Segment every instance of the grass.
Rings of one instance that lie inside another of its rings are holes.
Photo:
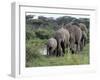
[[[26,67],[31,67],[44,66],[57,66],[61,65],[59,66],[64,65],[78,65],[85,64],[89,64],[89,44],[88,44],[84,47],[83,51],[79,54],[75,54],[67,53],[62,57],[48,56],[41,55],[41,57],[35,57],[37,58],[34,57],[28,61],[26,61]]]

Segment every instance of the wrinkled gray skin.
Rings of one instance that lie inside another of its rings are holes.
[[[83,50],[83,48],[86,44],[87,40],[87,35],[85,31],[82,31],[82,35],[81,44],[81,50]]]
[[[60,29],[55,32],[54,36],[57,41],[57,52],[56,56],[64,56],[65,52],[65,48],[67,47],[68,49],[69,45],[69,41],[70,35],[68,30],[63,28],[62,26]]]
[[[85,33],[88,33],[88,30],[85,24],[81,23],[79,23],[79,25],[82,31],[85,31]]]
[[[82,35],[81,44],[81,51],[83,48],[86,44],[87,38],[88,30],[85,24],[81,23],[79,23],[79,26],[82,31]]]
[[[80,49],[83,50],[83,47],[86,45],[87,39],[88,30],[85,24],[73,21],[73,22],[70,23],[73,25],[75,25],[79,27],[82,31],[82,36],[81,40]]]
[[[70,49],[72,53],[79,53],[80,51],[80,47],[82,35],[82,31],[77,25],[73,25],[70,23],[69,23],[65,25],[65,28],[69,31],[70,35]]]
[[[52,38],[50,38],[49,40],[48,38],[47,47],[47,55],[51,56],[56,54],[57,43],[56,39]]]

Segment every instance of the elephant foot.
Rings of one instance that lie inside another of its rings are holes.
[[[64,52],[63,54],[62,52],[60,56],[64,56]]]
[[[65,54],[62,54],[62,58],[64,55]]]

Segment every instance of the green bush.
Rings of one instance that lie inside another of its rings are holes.
[[[44,29],[40,29],[40,28],[36,30],[35,33],[37,37],[38,38],[43,39],[47,39],[51,37],[53,33],[51,31]]]
[[[39,53],[38,47],[34,46],[30,44],[27,44],[26,47],[26,62],[27,62],[33,59],[40,58],[41,56],[40,51]]]
[[[32,61],[28,61],[26,64],[26,67],[34,67],[39,66],[37,67],[44,66],[55,66],[68,65],[78,65],[89,64],[90,63],[89,59],[90,61],[89,56],[89,44],[87,44],[84,48],[82,52],[79,54],[72,54],[69,52],[70,53],[65,52],[68,54],[66,54],[62,57],[50,56],[46,56],[42,55],[36,58],[33,57],[31,60]]]
[[[36,36],[35,32],[31,31],[26,31],[26,40],[32,39],[36,37]]]

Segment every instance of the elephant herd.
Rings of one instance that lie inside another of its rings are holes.
[[[73,53],[80,53],[80,51],[82,51],[84,46],[85,46],[87,39],[88,30],[85,24],[81,23],[77,23],[75,24],[74,22],[70,22],[70,23],[62,25],[61,28],[56,31],[55,32],[53,36],[53,38],[52,36],[49,40],[48,38],[47,47],[47,55],[52,56],[64,56],[64,55],[66,51],[67,48],[67,53],[69,53],[69,49],[73,55]]]

